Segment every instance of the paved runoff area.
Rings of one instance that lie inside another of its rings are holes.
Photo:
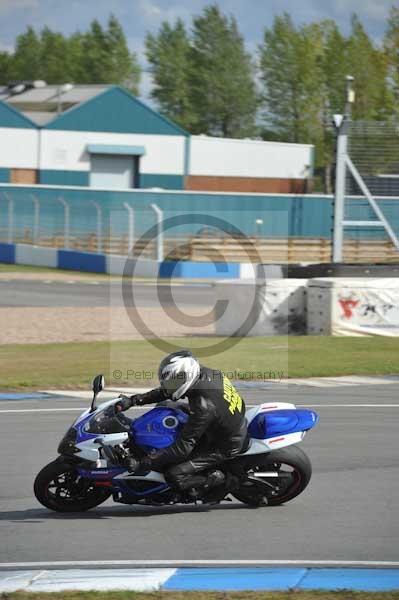
[[[25,343],[48,343],[113,340],[126,340],[142,338],[142,334],[130,320],[123,305],[122,289],[120,279],[81,281],[77,278],[58,280],[50,273],[47,279],[34,280],[28,279],[0,278],[0,344]],[[201,335],[214,333],[214,327],[212,323],[205,325],[196,322],[196,317],[211,310],[214,303],[212,285],[208,283],[162,284],[138,282],[134,281],[134,302],[142,320],[152,329],[162,336]],[[180,323],[178,316],[179,309],[192,317],[190,325]],[[19,326],[23,320],[24,327]],[[165,306],[169,309],[166,315]]]
[[[123,305],[123,300],[120,293],[121,279],[90,280],[82,281],[72,276],[64,277],[62,281],[58,280],[49,274],[39,280],[7,278],[5,273],[0,279],[0,307],[80,307],[109,306],[111,299],[113,305]],[[214,295],[211,283],[175,283],[170,284],[176,304],[183,305],[207,306],[214,304]],[[171,304],[170,300],[162,290],[170,287],[160,282],[144,282],[134,281],[134,298],[137,306],[154,307],[160,307],[159,295],[162,300],[162,305]]]

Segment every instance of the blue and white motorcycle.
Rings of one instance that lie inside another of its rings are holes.
[[[254,506],[277,505],[288,502],[304,491],[310,481],[312,469],[309,458],[296,444],[302,441],[306,433],[317,424],[319,417],[313,410],[297,409],[292,403],[265,403],[247,410],[248,432],[247,444],[240,455],[217,467],[228,477],[235,476],[236,486],[232,494],[224,493],[224,486],[204,491],[201,497],[193,497],[170,488],[161,472],[152,471],[144,474],[133,474],[120,465],[111,463],[104,457],[110,453],[102,451],[110,446],[119,451],[128,451],[137,459],[152,451],[167,447],[174,443],[188,417],[188,404],[183,401],[162,403],[134,420],[115,410],[116,398],[96,406],[97,395],[104,388],[104,378],[99,374],[93,381],[93,400],[90,407],[79,416],[67,432],[58,447],[59,457],[41,470],[35,479],[34,492],[40,503],[50,509],[62,512],[84,511],[99,505],[112,496],[114,501],[123,504],[154,505],[158,506],[177,503],[212,502],[231,499],[231,495],[243,503]]]

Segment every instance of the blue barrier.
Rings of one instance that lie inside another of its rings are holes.
[[[98,273],[106,273],[106,259],[105,255],[72,251],[68,250],[58,250],[58,268],[62,269],[93,272]]]
[[[223,278],[221,279],[240,278],[240,263],[222,263],[202,262],[180,261],[168,261],[160,264],[159,273],[159,277],[164,278],[189,278],[187,279],[198,278],[205,279],[207,278],[214,279]]]
[[[15,264],[15,244],[0,243],[0,262],[10,264]]]

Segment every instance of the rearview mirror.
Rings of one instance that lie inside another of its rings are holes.
[[[96,409],[95,402],[97,395],[103,390],[105,386],[105,382],[104,377],[101,373],[94,378],[92,383],[93,397],[90,410],[92,413]]]
[[[105,385],[104,375],[100,374],[93,379],[92,385],[92,389],[95,396],[104,389]]]

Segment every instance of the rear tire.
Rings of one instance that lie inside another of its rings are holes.
[[[248,457],[247,470],[260,471],[277,471],[281,474],[280,481],[285,484],[281,486],[281,490],[273,493],[268,493],[266,488],[255,483],[244,482],[240,489],[234,492],[234,497],[240,501],[251,506],[261,506],[265,505],[274,506],[280,505],[291,500],[303,492],[309,483],[311,478],[312,470],[311,462],[305,452],[300,448],[296,446],[289,446],[289,447],[276,450],[264,455]],[[265,477],[264,480],[274,485],[279,484],[276,478],[269,478]],[[263,500],[266,496],[267,503]]]
[[[88,510],[104,502],[111,494],[110,490],[95,487],[91,482],[83,479],[80,480],[75,466],[61,461],[58,459],[45,466],[38,474],[35,479],[34,486],[34,494],[38,501],[45,507],[58,512],[79,512]]]

